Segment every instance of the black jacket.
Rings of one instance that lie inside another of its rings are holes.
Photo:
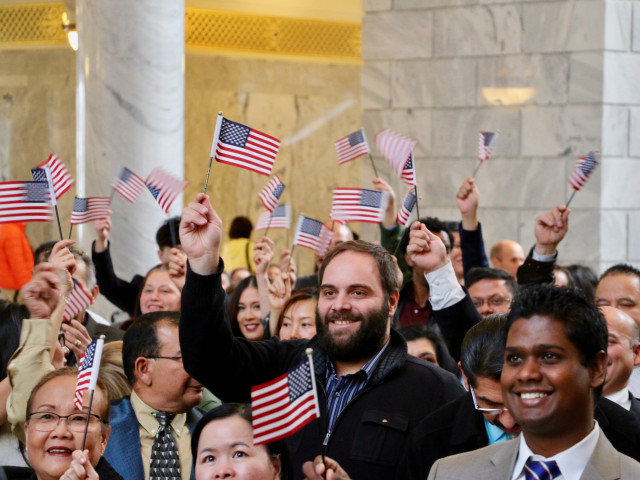
[[[394,477],[399,458],[410,432],[424,416],[461,395],[463,391],[457,379],[451,374],[426,362],[408,356],[405,341],[392,329],[390,347],[385,351],[367,386],[352,399],[339,416],[328,439],[325,388],[327,357],[316,345],[315,340],[281,341],[275,338],[259,342],[251,342],[232,336],[226,312],[223,307],[224,293],[220,284],[220,275],[200,276],[188,269],[185,287],[182,293],[182,318],[180,326],[180,341],[185,369],[223,401],[249,401],[251,386],[272,380],[303,360],[306,348],[313,348],[314,367],[318,386],[321,418],[311,422],[287,440],[292,456],[294,476],[302,479],[301,465],[304,461],[311,460],[320,453],[320,439],[324,439],[324,453],[340,462],[341,466],[358,478],[377,479],[389,479]]]

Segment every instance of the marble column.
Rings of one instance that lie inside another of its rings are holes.
[[[77,61],[77,191],[80,196],[107,196],[111,194],[111,181],[123,164],[145,179],[153,168],[161,166],[182,178],[184,174],[184,1],[160,2],[148,0],[127,1],[123,0],[78,0],[76,7],[79,42]],[[136,273],[143,274],[158,262],[155,232],[167,217],[148,192],[144,192],[134,205],[115,193],[112,204],[111,250],[116,272],[121,278],[128,279]],[[88,224],[79,233],[80,244],[88,250],[95,235],[92,225]],[[180,196],[174,203],[170,213],[177,216],[184,204]]]
[[[493,158],[482,167],[476,178],[481,195],[480,219],[483,223],[487,249],[501,238],[520,240],[526,250],[534,243],[533,227],[535,215],[567,200],[572,190],[566,181],[579,157],[594,149],[601,153],[601,166],[573,200],[570,231],[560,248],[560,264],[584,263],[599,271],[617,262],[640,263],[640,190],[636,187],[640,162],[640,91],[637,87],[640,59],[640,1],[504,0],[487,1],[467,0],[364,0],[362,94],[364,126],[372,134],[387,125],[418,140],[416,167],[422,192],[420,212],[454,220],[460,216],[455,204],[455,194],[462,181],[473,172],[476,162],[478,130],[501,131]]]

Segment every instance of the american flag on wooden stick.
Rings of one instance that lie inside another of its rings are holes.
[[[148,176],[145,183],[150,192],[164,211],[168,213],[170,206],[178,195],[182,193],[188,182],[184,181],[161,167],[156,167]]]
[[[52,221],[53,217],[50,190],[47,182],[33,181],[11,181],[7,182],[0,182],[0,223],[24,222],[45,221]]]
[[[286,229],[290,228],[290,209],[289,205],[280,205],[272,212],[267,211],[260,214],[254,230],[266,230],[267,228],[274,229]]]
[[[126,167],[122,167],[114,179],[112,185],[113,189],[119,193],[131,203],[135,202],[145,188],[145,183],[143,179]]]
[[[389,163],[397,174],[402,177],[404,168],[408,161],[410,155],[415,147],[417,142],[407,137],[403,136],[388,128],[381,131],[376,134],[376,145],[378,149]]]
[[[70,224],[75,225],[85,223],[91,221],[109,217],[110,213],[110,197],[89,197],[85,198],[79,197],[75,197],[73,207]]]
[[[69,321],[77,316],[79,312],[83,311],[91,304],[92,298],[88,292],[74,278],[73,282],[74,286],[67,300],[62,318],[66,321]]]
[[[359,157],[370,153],[368,144],[363,128],[340,139],[335,142],[335,146],[338,164],[342,164]]]
[[[586,182],[597,166],[598,163],[594,152],[590,152],[587,156],[579,158],[576,164],[575,170],[573,171],[568,180],[570,185],[574,190],[579,191]]]
[[[231,121],[219,115],[211,151],[211,157],[215,157],[216,161],[236,166],[269,176],[273,168],[280,144],[280,140],[272,136],[236,122]]]
[[[280,198],[285,188],[285,186],[277,175],[275,175],[264,188],[259,195],[259,197],[264,206],[268,211],[273,212],[277,206]]]
[[[312,363],[308,358],[276,379],[251,388],[251,398],[254,445],[272,442],[276,440],[288,437],[320,415]]]
[[[298,222],[293,242],[294,245],[299,245],[313,250],[317,255],[321,257],[325,255],[334,235],[333,231],[325,226],[320,221],[301,215]]]
[[[400,211],[398,212],[397,219],[398,223],[405,227],[409,224],[411,216],[413,211],[416,206],[417,200],[413,188],[407,192],[404,198]]]
[[[478,160],[481,162],[485,161],[489,159],[493,151],[498,135],[498,133],[492,132],[484,132],[479,132],[478,155]]]
[[[46,181],[46,174],[44,168],[49,167],[52,183],[55,194],[55,198],[58,199],[71,188],[74,183],[74,180],[66,167],[56,155],[52,153],[47,160],[32,170],[32,174],[35,181]]]
[[[78,362],[79,367],[78,372],[77,382],[74,395],[74,405],[78,410],[82,410],[84,397],[84,392],[88,390],[90,391],[95,390],[99,371],[104,342],[104,338],[99,338],[90,343]]]
[[[341,220],[347,222],[351,221],[371,223],[379,223],[383,220],[388,201],[388,193],[372,190],[356,188],[335,188],[333,192],[333,198],[331,214],[331,219]]]

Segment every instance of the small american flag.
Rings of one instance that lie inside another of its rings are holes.
[[[407,137],[401,135],[390,129],[386,129],[376,133],[376,146],[398,175],[402,177],[404,168],[408,161],[410,155],[415,147],[417,142]]]
[[[0,223],[45,221],[51,221],[53,218],[52,214],[50,189],[47,182],[16,181],[0,182]]]
[[[219,117],[220,126],[216,128],[217,135],[214,136],[211,153],[211,157],[215,157],[216,161],[236,166],[269,176],[273,167],[281,141],[274,137],[244,125]]]
[[[48,167],[50,172],[53,189],[55,193],[55,198],[58,199],[71,188],[74,183],[74,180],[66,167],[56,155],[52,153],[47,160],[31,171],[35,181],[45,181],[46,179],[44,168]]]
[[[388,201],[388,193],[371,190],[355,188],[336,188],[333,192],[333,198],[331,214],[331,219],[341,220],[346,222],[351,221],[374,223],[380,223],[384,217]]]
[[[289,205],[280,205],[272,212],[267,211],[260,214],[254,230],[279,229],[286,229],[290,228],[290,209]]]
[[[92,303],[92,298],[81,285],[74,278],[73,282],[74,286],[68,298],[63,315],[64,321],[69,321],[77,316],[82,311],[86,309]]]
[[[405,196],[400,210],[398,213],[397,220],[402,226],[406,227],[409,223],[412,213],[417,203],[417,199],[413,190],[409,190]]]
[[[402,171],[400,176],[403,181],[410,186],[416,186],[416,178],[415,165],[413,156],[413,152],[410,152],[406,163]]]
[[[580,157],[577,162],[575,169],[568,179],[569,183],[574,190],[579,191],[586,182],[595,169],[598,163],[594,152],[590,152],[586,157]]]
[[[70,224],[75,225],[85,223],[91,221],[109,217],[110,215],[110,197],[89,197],[85,198],[79,197],[75,197],[73,207]]]
[[[259,195],[259,197],[264,206],[268,211],[273,212],[277,206],[280,198],[285,188],[285,186],[280,179],[276,174],[269,182],[264,188]]]
[[[87,347],[86,351],[80,358],[78,362],[79,367],[74,399],[74,405],[78,410],[82,410],[83,405],[84,393],[87,390],[92,391],[96,388],[104,342],[104,338],[100,338],[91,342]]]
[[[122,167],[119,173],[114,179],[112,186],[114,190],[115,190],[131,203],[135,202],[145,187],[145,183],[143,179],[126,167]]]
[[[334,142],[338,161],[338,164],[342,164],[359,157],[370,153],[368,143],[363,129],[362,129]]]
[[[306,359],[300,364],[273,380],[251,388],[251,400],[253,425],[254,445],[266,443],[287,437],[291,435],[320,415],[315,384],[315,380],[310,361]]]
[[[170,206],[178,195],[182,193],[188,182],[184,181],[161,167],[156,167],[148,176],[145,183],[150,192],[164,211],[168,213]]]
[[[318,256],[322,257],[326,254],[334,234],[334,232],[325,226],[320,221],[301,215],[298,222],[293,242],[294,245],[298,245],[309,248],[315,252]]]
[[[489,159],[493,151],[498,135],[498,133],[492,132],[482,132],[482,130],[479,134],[478,153],[478,160],[481,162],[485,161]]]

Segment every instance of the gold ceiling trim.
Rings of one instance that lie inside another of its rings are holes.
[[[294,57],[302,59],[309,59],[355,63],[361,63],[361,28],[359,24],[333,21],[245,14],[192,8],[185,8],[185,42],[187,48],[210,50],[220,52],[247,54],[258,56],[274,56],[279,58]]]
[[[62,27],[62,14],[66,11],[64,3],[50,3],[46,4],[0,5],[0,49],[45,47],[50,46],[63,46],[67,45],[66,34]]]
[[[245,56],[360,64],[361,60],[361,24],[336,21],[256,15],[194,8],[185,8],[185,48],[221,54]],[[53,47],[67,48],[66,34],[62,28],[62,13],[66,11],[64,3],[0,5],[0,49],[15,49]]]

